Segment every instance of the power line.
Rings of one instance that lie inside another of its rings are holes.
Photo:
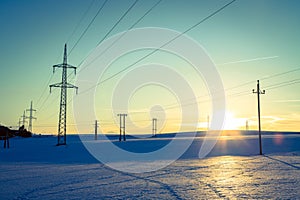
[[[287,81],[271,85],[267,87],[269,89],[267,90],[275,89],[286,86],[300,83],[300,78],[297,83],[296,81],[295,83],[296,78],[295,80],[289,81]],[[187,104],[179,105],[167,108],[165,110],[173,109],[178,107],[187,106],[191,105],[195,103],[201,103],[211,101],[209,100],[201,100],[203,101],[199,101]],[[249,91],[241,91],[243,92],[239,92],[232,94],[231,94],[227,96],[238,97],[248,95],[250,95]],[[112,122],[106,121],[108,122],[101,122],[103,126],[116,125],[118,124],[116,122]],[[56,126],[48,125],[42,125],[38,126],[35,127],[54,127]],[[47,120],[55,116],[57,113],[56,111],[54,114],[47,118]],[[141,122],[148,121],[150,120],[135,120],[135,122]],[[79,124],[77,123],[75,124],[68,124],[68,126],[75,126]],[[88,125],[91,123],[83,123],[85,124],[80,123],[83,125]],[[70,98],[69,103],[73,100],[71,99]],[[172,119],[175,121],[178,119]],[[42,120],[45,121],[47,121],[46,120]],[[272,87],[275,86],[277,87]],[[132,112],[131,114],[133,114]],[[168,120],[170,120],[169,118]],[[283,84],[285,85],[282,85]],[[130,112],[129,113],[130,115]]]
[[[215,11],[209,15],[187,29],[183,32],[174,37],[170,40],[165,43],[158,48],[154,49],[153,51],[142,57],[133,63],[129,65],[123,69],[107,78],[95,85],[79,93],[80,94],[84,93],[97,86],[115,77],[125,71],[134,66],[138,63],[150,56],[152,55],[167,45],[171,43],[183,35],[195,28],[209,19],[217,14],[230,5],[236,1],[237,0],[233,0],[231,1]]]
[[[160,1],[156,1],[158,2],[156,3],[145,13],[131,26],[130,26],[128,30],[127,28],[127,31],[133,28],[145,17],[156,7],[157,7],[157,5],[161,3],[162,0],[158,0]]]
[[[270,79],[284,75],[288,74],[293,72],[300,71],[300,67],[297,67],[297,68],[290,70],[274,74],[273,74],[269,76],[260,78],[260,80],[265,80]],[[255,81],[247,81],[249,82],[242,83],[238,85],[234,86],[224,89],[225,92],[228,91],[232,90],[245,86],[255,83]],[[247,90],[240,92],[229,95],[230,96],[245,96],[242,94],[248,94],[248,90]],[[211,96],[208,94],[207,95],[203,95],[196,98],[196,99],[201,99],[200,98]],[[271,87],[276,85],[285,83],[284,81],[283,83],[279,83],[274,85],[270,85],[265,88],[270,89],[267,87]],[[189,101],[194,100],[195,98],[189,98],[191,99],[187,99],[186,102]],[[167,105],[170,106],[177,105],[177,103]],[[218,90],[220,91],[215,91],[217,92],[221,92],[224,90]],[[293,81],[297,81],[299,79],[297,79]],[[290,82],[289,80],[288,83]],[[278,88],[280,87],[275,87]],[[295,82],[294,84],[296,84]],[[271,89],[273,89],[272,87]]]
[[[49,114],[47,118],[43,120],[44,119],[38,120],[41,121],[47,121],[52,118],[59,114],[59,111],[56,111],[54,112],[50,114]],[[70,98],[68,102],[67,101],[68,106],[71,102],[72,100],[73,102],[73,98]],[[58,94],[54,97],[56,97],[55,100],[57,98],[59,94],[57,93]],[[53,100],[51,103],[52,103],[55,101]]]
[[[268,86],[270,87],[270,89],[274,89],[286,86],[289,85],[296,84],[299,82],[287,81],[286,82],[280,83],[275,86],[275,85]],[[273,75],[263,78],[260,79],[263,80],[275,77],[282,75],[283,75],[293,72],[300,70],[300,68],[297,69],[288,71],[288,72],[281,73],[278,75],[273,76],[275,75]],[[235,93],[235,95],[238,95],[243,96],[245,92],[243,91],[244,92]],[[235,89],[239,87],[242,87],[240,86],[236,86],[232,88],[228,88],[227,90]],[[243,86],[247,85],[254,82],[255,81],[250,81],[252,82],[248,82],[242,85]],[[101,84],[100,82],[99,84]]]
[[[300,83],[300,79],[294,79],[296,80],[282,82],[280,83],[270,85],[265,88],[269,90],[270,90],[291,85]],[[165,110],[175,109],[176,108],[188,106],[196,104],[201,103],[209,102],[211,100],[209,99],[205,100],[200,100],[193,102],[180,105],[176,104],[171,104],[171,106],[166,106]],[[244,90],[246,91],[243,91],[227,95],[225,96],[230,97],[238,97],[247,95],[251,95],[250,94],[248,90]],[[209,97],[209,95],[205,95],[207,96],[202,96],[205,97]]]
[[[96,18],[99,14],[107,2],[109,0],[105,0],[104,2],[98,10],[96,14],[90,22],[86,28],[80,36],[79,38],[73,46],[69,52],[68,55],[72,54],[71,53],[78,44],[79,42],[86,33],[92,24],[95,20]]]
[[[291,85],[298,84],[300,83],[300,79],[295,79],[295,80],[280,82],[282,83],[273,84],[266,87],[264,87],[268,90],[277,89],[283,87],[285,87]],[[228,95],[228,96],[237,97],[248,95],[251,94],[247,91],[244,91],[240,92]]]
[[[287,81],[274,84],[264,87],[269,90],[276,89],[278,88],[287,86],[300,83],[300,79],[294,79],[296,80]],[[205,100],[199,100],[195,102],[188,103],[180,105],[176,104],[171,104],[166,106],[165,110],[175,109],[176,108],[188,106],[198,103],[203,103],[208,102],[211,100],[209,99]],[[238,92],[231,94],[225,96],[229,97],[238,97],[243,96],[250,95],[249,91],[247,90],[243,90],[245,91]],[[263,79],[270,79],[276,77],[280,75],[285,75],[285,74],[300,70],[300,68],[297,69],[291,70],[290,70],[286,72],[283,72],[272,75]],[[243,83],[236,86],[234,86],[224,90],[225,91],[231,90],[242,86],[248,85],[251,83],[256,82],[254,81],[248,81],[250,82]],[[196,98],[198,99],[202,97],[208,97],[211,95],[203,95],[203,96]],[[145,113],[143,112],[139,112],[139,114],[141,113]],[[136,112],[132,113],[130,114],[136,114],[134,113]],[[146,120],[141,120],[144,121]]]
[[[134,6],[138,1],[139,0],[136,0],[126,11],[112,27],[108,32],[102,39],[98,44],[100,44],[113,30],[121,21],[129,12]],[[95,19],[103,8],[106,3],[109,0],[106,0],[102,5],[92,20],[82,34],[75,44],[72,48],[68,55],[71,53],[71,52],[75,47],[87,31],[91,25],[94,21]],[[163,0],[160,0],[155,4],[141,17],[127,30],[131,29],[135,26],[148,14]],[[42,110],[41,108],[43,107],[45,103],[48,99],[47,97],[42,104],[40,110]],[[48,86],[50,82],[53,75],[52,75],[47,84]],[[84,60],[79,64],[79,66],[82,64]],[[42,95],[44,94],[46,90],[44,90]],[[116,43],[117,41],[113,42]],[[69,73],[68,78],[70,75]]]
[[[49,114],[47,118],[43,120],[44,119],[38,120],[42,122],[44,121],[47,121],[52,118],[56,116],[58,116],[56,115],[60,113],[57,111],[51,114]]]
[[[286,86],[294,84],[300,83],[300,80],[297,81],[299,82],[293,82],[294,80],[292,81],[284,82],[276,84],[270,85],[272,86],[279,85],[275,88],[276,87],[272,88],[270,88],[267,90],[275,89],[277,88]],[[243,91],[241,92],[235,93],[228,96],[236,97],[241,96],[249,95],[251,94],[247,91]],[[112,123],[106,122],[108,123],[103,123],[103,125],[116,125],[116,123]],[[208,100],[204,101],[199,101],[196,103],[200,103],[210,101]],[[177,107],[183,106],[187,106],[192,104],[184,104],[186,105],[175,106]],[[145,121],[149,121],[147,120],[138,120],[138,122]],[[174,105],[173,108],[166,108],[165,110],[167,109],[171,109],[175,108],[175,107]],[[72,126],[77,124],[68,124],[71,126]],[[285,83],[284,84],[284,85],[281,84]]]
[[[135,0],[135,1],[126,11],[119,19],[106,34],[98,43],[97,46],[104,41],[107,37],[114,29],[122,20],[130,11],[136,4],[139,0]]]
[[[42,98],[47,90],[49,85],[51,81],[54,76],[53,72],[49,77],[48,81],[47,81],[45,86],[42,92],[37,101],[37,106],[39,109],[39,111],[44,110],[42,109],[45,104],[49,99],[48,97],[51,95],[49,93],[48,95],[44,100],[40,106],[39,103],[41,102]]]
[[[50,84],[51,81],[54,76],[54,75],[55,74],[51,73],[47,82],[46,83],[46,84],[37,102],[37,107],[40,107],[38,106],[47,89],[49,84]],[[56,61],[58,61],[60,57],[60,52],[59,55],[57,57]]]
[[[300,83],[300,79],[296,79],[291,81],[286,81],[270,85],[266,86],[266,89],[270,90],[279,88],[295,84]],[[200,100],[195,102],[183,104],[184,105],[171,104],[166,106],[165,110],[175,109],[175,108],[179,107],[192,105],[196,103],[203,103],[208,102],[211,100],[209,99],[205,100]],[[231,94],[227,95],[227,97],[239,97],[243,96],[250,95],[249,91],[247,90],[243,90],[245,91],[238,92]],[[276,77],[280,75],[284,75],[288,73],[300,70],[300,68],[295,69],[291,70],[288,71],[275,74],[263,79],[270,79]],[[256,81],[251,81],[249,82],[243,83],[236,86],[231,87],[224,90],[226,91],[230,90],[234,88],[238,88],[240,86],[249,85],[247,84],[252,83]],[[56,112],[52,114],[46,119],[42,121],[45,121],[53,117],[58,113]],[[105,123],[105,125],[108,125],[113,124],[115,123]],[[210,97],[208,96],[210,95],[204,95],[200,97]],[[68,105],[72,100],[74,99],[70,99],[68,102]],[[135,114],[135,112],[131,113],[130,111],[129,114]],[[149,121],[147,120],[138,120],[141,121]],[[144,112],[140,111],[139,114]],[[199,97],[197,99],[201,98]]]
[[[264,80],[276,77],[283,75],[289,74],[290,73],[295,72],[300,70],[300,67],[297,67],[297,68],[283,72],[271,75],[260,79],[260,80]]]
[[[91,1],[91,2],[86,10],[83,14],[82,16],[75,27],[73,31],[68,38],[66,42],[67,44],[69,41],[73,36],[78,29],[80,24],[81,24],[83,20],[86,16],[88,12],[89,12],[92,7],[92,6],[96,0],[95,0]]]
[[[144,18],[156,7],[157,7],[157,5],[161,3],[162,0],[160,0],[156,3],[146,12],[133,24],[124,32],[115,40],[103,51],[102,51],[100,55],[99,55],[95,58],[83,68],[81,68],[79,72],[83,71],[86,68],[97,59],[102,56],[106,52],[122,38],[128,33],[128,31],[132,29]],[[80,66],[83,62],[86,59],[82,59],[84,60],[78,65]],[[102,42],[98,43],[99,44]]]
[[[49,93],[46,98],[45,98],[43,102],[39,108],[39,113],[44,110],[45,107],[43,106],[45,106],[47,101],[51,98],[48,97],[50,97],[50,93]],[[59,94],[57,93],[55,97],[58,97]],[[53,101],[51,101],[51,104],[55,102]]]
[[[98,43],[96,46],[97,46],[107,38],[107,37],[115,28],[122,20],[130,11],[135,5],[139,0],[136,0],[126,11],[119,19],[106,34]],[[85,61],[88,56],[86,56],[79,64],[78,66],[80,67],[84,61]],[[107,50],[113,45],[113,43],[111,46],[106,49]],[[79,72],[80,72],[85,68],[81,69],[80,70]],[[99,58],[101,56],[100,54]],[[87,67],[86,65],[85,69]],[[103,55],[103,52],[102,53]]]
[[[68,39],[67,40],[67,44],[68,42],[73,36],[77,30],[79,26],[89,11],[96,0],[92,0],[88,8],[82,16],[81,18],[75,27],[73,31],[70,35]],[[40,96],[38,100],[37,101],[37,106],[40,107],[38,106],[43,96],[48,88],[48,86],[50,83],[54,75],[53,72],[49,77],[48,81],[47,81],[43,91]],[[41,110],[41,108],[44,104],[46,102],[45,100],[40,108]],[[59,55],[57,59],[57,61],[60,56],[61,55]],[[46,100],[48,99],[47,97]]]
[[[296,84],[300,83],[300,79],[294,79],[294,80],[282,82],[277,84],[267,86],[266,89],[270,90],[279,88],[287,86]]]
[[[40,96],[38,100],[37,99],[37,104],[38,106],[43,96],[48,88],[48,86],[53,77],[53,75],[52,73],[49,77],[48,82],[47,80],[46,85],[43,90],[43,91]]]
[[[223,6],[208,16],[203,19],[199,22],[195,24],[183,32],[179,34],[167,42],[163,44],[163,45],[156,49],[155,49],[151,52],[145,56],[141,58],[135,62],[128,66],[124,69],[111,76],[97,84],[96,86],[105,82],[113,78],[123,72],[135,65],[146,58],[152,55],[167,45],[171,43],[183,35],[195,28],[199,25],[215,15],[227,7],[231,4],[237,0],[232,0],[232,1]]]
[[[108,0],[106,0],[99,9],[98,11],[92,20],[81,35],[80,37],[72,48],[68,55],[71,53],[71,52],[76,46],[85,34],[94,21],[101,11]],[[137,2],[139,0],[136,0],[131,6],[122,16],[118,21],[110,30],[105,36],[99,43],[105,39],[111,32],[120,22],[129,12]],[[148,14],[163,0],[160,0],[153,6],[141,17],[128,29],[130,29],[132,28],[137,24]],[[94,2],[93,0],[90,5],[86,11],[83,15],[81,19],[78,23],[73,31],[69,37],[68,41],[74,34],[82,20],[83,20]],[[43,95],[44,95],[47,88],[49,84],[53,77],[53,74],[52,74],[49,79],[45,88],[40,96],[37,105],[41,100]],[[46,102],[48,101],[50,94],[46,97],[39,109],[41,111]],[[50,102],[53,103],[54,101]],[[83,59],[82,63],[84,61]],[[70,76],[69,74],[68,78]]]
[[[39,104],[46,91],[47,90],[50,83],[54,75],[53,73],[49,76],[49,80],[47,81],[42,93],[41,94],[38,100],[37,101],[37,107],[39,107],[39,110],[42,110],[43,107],[46,102],[49,98],[46,97],[46,98],[41,105],[40,107]],[[75,27],[73,31],[70,35],[67,40],[67,44],[68,42],[73,36],[79,27],[79,26],[83,20],[86,16],[89,11],[96,0],[92,0],[90,4],[86,11],[84,13],[79,21]],[[50,95],[49,93],[48,97]]]

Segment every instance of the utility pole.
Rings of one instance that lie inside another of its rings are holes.
[[[152,136],[156,137],[157,129],[157,118],[153,118],[152,121]]]
[[[247,121],[246,119],[246,128],[245,126],[247,132],[249,129],[248,119]]]
[[[126,118],[127,114],[118,114],[117,116],[121,117],[120,118],[120,130],[119,141],[121,141],[122,139],[122,133],[123,131],[123,141],[126,141],[125,133],[126,129],[125,122],[125,116]]]
[[[62,68],[62,81],[59,83],[53,84],[49,86],[50,88],[50,92],[51,94],[51,89],[52,87],[56,87],[61,88],[60,107],[59,117],[58,128],[58,141],[57,146],[62,145],[66,145],[66,133],[67,113],[67,89],[70,88],[75,88],[77,93],[78,87],[75,86],[67,82],[67,69],[69,68],[74,69],[76,76],[76,67],[67,64],[67,46],[65,43],[64,50],[63,64],[54,65],[53,68],[53,73],[55,72],[55,68]]]
[[[97,140],[97,132],[98,124],[97,120],[95,120],[95,140]]]
[[[261,91],[260,88],[259,80],[257,80],[257,88],[256,92],[254,88],[252,91],[252,92],[257,94],[258,108],[258,119],[259,135],[259,143],[260,151],[260,155],[262,155],[262,148],[261,133],[261,127],[260,112],[260,94],[265,94],[265,90]]]
[[[32,132],[32,119],[38,119],[35,117],[33,117],[33,112],[36,111],[36,110],[32,108],[33,106],[32,107],[32,102],[31,100],[30,109],[25,110],[29,112],[29,117],[25,117],[29,119],[29,122],[28,131]]]

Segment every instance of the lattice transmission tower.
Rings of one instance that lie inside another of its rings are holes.
[[[153,118],[152,121],[152,136],[156,137],[157,131],[157,118]]]
[[[25,129],[25,123],[28,123],[26,121],[26,117],[25,112],[24,110],[22,117],[21,115],[22,123],[22,127],[23,125]]]
[[[29,112],[29,116],[25,117],[29,119],[28,131],[32,132],[32,120],[34,119],[38,119],[35,117],[33,117],[33,112],[36,112],[36,109],[33,109],[33,103],[31,100],[30,108],[25,110],[28,112]]]
[[[58,141],[57,146],[62,145],[66,145],[66,132],[67,112],[67,89],[70,88],[75,88],[77,93],[78,87],[75,86],[67,82],[67,69],[69,68],[74,69],[75,74],[76,76],[76,67],[75,67],[71,65],[67,64],[67,46],[65,43],[64,50],[63,64],[54,65],[53,68],[53,73],[55,72],[55,68],[62,68],[62,81],[59,83],[54,84],[50,85],[50,94],[51,92],[51,88],[53,87],[57,87],[61,88],[60,107],[59,115],[58,130]]]

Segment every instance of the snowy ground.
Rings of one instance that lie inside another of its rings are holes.
[[[182,158],[167,167],[157,171],[139,174],[131,174],[110,169],[93,158],[84,147],[77,136],[68,137],[68,146],[55,147],[56,137],[48,137],[20,139],[16,138],[11,140],[11,149],[0,149],[0,199],[137,199],[268,199],[272,198],[289,199],[295,199],[300,198],[300,137],[296,135],[282,135],[280,136],[264,136],[264,156],[257,156],[257,138],[250,136],[240,137],[239,139],[225,138],[220,139],[210,155],[204,159],[198,159],[197,154],[203,138],[197,138]],[[155,142],[166,141],[158,138],[153,140],[139,139],[130,141],[130,139],[125,143],[129,148],[139,142],[144,146],[150,145]]]

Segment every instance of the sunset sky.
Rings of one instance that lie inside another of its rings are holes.
[[[251,129],[257,130],[257,96],[251,92],[256,88],[256,80],[260,79],[261,89],[266,89],[266,94],[261,95],[262,130],[289,131],[300,131],[300,26],[300,2],[296,0],[238,0],[219,13],[185,34],[200,45],[201,45],[216,66],[224,85],[226,98],[226,118],[224,129],[244,129],[247,119]],[[56,89],[49,93],[49,85],[61,81],[61,70],[57,70],[53,76],[52,65],[62,63],[63,47],[66,42],[70,51],[74,47],[68,58],[69,64],[81,68],[80,64],[93,51],[104,36],[134,2],[134,0],[109,0],[80,40],[78,40],[105,0],[43,0],[1,0],[0,5],[1,30],[0,35],[0,64],[1,68],[0,81],[1,87],[0,124],[16,127],[24,110],[29,108],[31,100],[37,111],[34,116],[38,118],[33,123],[33,131],[37,133],[57,133],[60,91]],[[198,102],[199,120],[197,124],[180,124],[180,105],[176,105],[176,95],[166,92],[163,88],[156,85],[145,87],[133,94],[132,99],[127,99],[129,107],[128,113],[136,111],[145,111],[138,114],[128,116],[135,125],[129,123],[128,131],[132,133],[151,132],[151,117],[158,117],[158,132],[169,132],[178,130],[178,126],[185,126],[187,131],[193,126],[200,130],[207,130],[207,116],[211,114],[210,96],[203,83],[197,86],[197,78],[186,63],[163,52],[159,52],[148,60],[148,62],[170,65],[191,83]],[[163,0],[133,28],[155,27],[170,29],[181,33],[211,14],[230,1],[220,0],[192,0],[188,1],[176,0]],[[103,132],[118,132],[118,117],[112,114],[111,102],[106,99],[112,88],[120,76],[107,82],[105,86],[99,85],[95,97],[95,111]],[[109,35],[108,39],[121,32],[126,31],[159,0],[139,0]],[[120,58],[111,66],[112,71],[107,73],[115,73],[121,70],[127,65],[143,56],[147,50],[133,53],[124,58]],[[86,132],[93,132],[93,120],[76,122],[73,118],[73,106],[71,101],[68,107],[68,132],[75,132],[76,124],[84,125]],[[158,105],[158,109],[175,105],[175,109],[157,113],[153,107]],[[76,81],[76,76],[72,75],[68,78],[73,85]],[[69,90],[68,98],[72,99],[73,91]],[[183,103],[188,104],[190,100],[186,98]]]

